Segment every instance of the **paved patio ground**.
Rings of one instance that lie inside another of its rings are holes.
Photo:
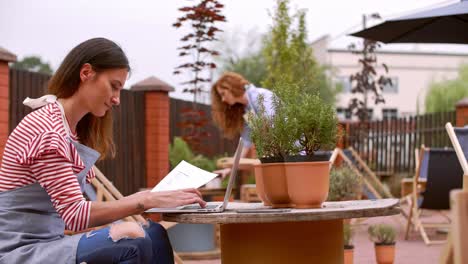
[[[369,239],[367,233],[367,229],[370,224],[377,223],[387,223],[392,225],[398,229],[398,238],[396,246],[396,257],[395,264],[425,264],[438,263],[444,244],[426,246],[419,234],[419,232],[411,231],[408,241],[404,241],[404,236],[406,220],[402,215],[397,216],[369,218],[353,225],[355,230],[354,241],[355,246],[354,259],[354,264],[367,264],[376,263],[374,253],[373,243]],[[435,212],[424,211],[422,217],[425,221],[436,222],[444,221],[445,218]],[[184,263],[191,264],[221,264],[220,258],[212,260],[202,260],[198,261],[190,260],[184,261]],[[436,230],[429,229],[429,238],[445,239],[446,235],[437,233]],[[404,210],[407,210],[406,206],[402,206]]]

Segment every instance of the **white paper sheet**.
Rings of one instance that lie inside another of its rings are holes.
[[[217,176],[217,174],[206,171],[195,166],[183,160],[152,189],[152,192],[173,190],[191,188],[197,188],[207,183]]]

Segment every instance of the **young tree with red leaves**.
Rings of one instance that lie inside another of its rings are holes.
[[[176,23],[173,24],[174,27],[179,28],[185,25],[191,27],[192,31],[179,40],[185,44],[177,49],[180,50],[179,56],[184,57],[191,56],[191,61],[180,65],[175,68],[174,74],[180,74],[183,72],[187,72],[191,74],[191,78],[187,81],[183,82],[184,87],[183,92],[187,92],[193,94],[193,101],[192,108],[183,109],[182,113],[183,117],[183,121],[178,124],[183,130],[182,138],[191,145],[194,150],[200,151],[202,139],[209,136],[203,128],[209,123],[205,113],[197,108],[197,104],[201,94],[208,92],[205,89],[204,84],[211,82],[210,71],[217,67],[212,57],[220,54],[208,46],[210,42],[218,40],[215,35],[222,31],[214,25],[217,23],[227,21],[220,11],[225,6],[214,0],[200,0],[196,5],[183,7],[178,10],[185,14],[178,18]]]

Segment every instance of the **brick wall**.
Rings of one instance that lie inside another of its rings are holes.
[[[6,141],[9,129],[8,121],[9,117],[9,71],[8,62],[4,61],[0,61],[0,157],[2,156]]]
[[[461,127],[467,125],[468,125],[468,98],[465,98],[456,104],[456,125],[457,127]]]
[[[145,93],[145,124],[146,160],[146,174],[147,186],[150,188],[154,187],[169,171],[169,97],[167,92],[163,91],[149,91]]]

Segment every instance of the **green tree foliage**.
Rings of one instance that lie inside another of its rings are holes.
[[[49,63],[45,62],[42,61],[41,57],[37,56],[26,56],[20,61],[13,63],[12,68],[25,70],[42,73],[46,74],[50,74],[49,75],[53,73],[53,71]]]
[[[220,42],[218,43],[221,56],[216,57],[219,65],[219,72],[222,73],[229,71],[239,73],[256,86],[260,88],[261,82],[265,79],[266,73],[266,67],[265,60],[262,53],[261,44],[262,36],[254,30],[250,30],[249,32],[242,32],[239,30],[234,30],[224,34]]]
[[[320,97],[326,101],[331,103],[335,101],[335,96],[339,89],[332,84],[326,73],[326,69],[318,64],[313,54],[313,49],[307,41],[306,14],[305,10],[300,10],[292,16],[289,15],[289,0],[277,0],[277,6],[273,18],[273,25],[264,40],[262,52],[266,62],[267,76],[261,85],[265,87],[275,87],[275,85],[280,79],[291,84],[296,83],[300,83],[304,87],[304,92],[309,94],[319,92]],[[297,23],[296,27],[293,26]]]
[[[430,84],[429,90],[425,98],[425,110],[429,113],[438,112],[455,111],[455,104],[460,100],[468,96],[468,65],[462,65],[459,70],[459,74],[457,78],[453,80],[446,80],[438,82],[434,82]]]
[[[261,37],[261,41],[258,41],[258,35],[255,35],[251,32],[244,34],[236,32],[224,36],[219,49],[222,50],[220,58],[221,72],[228,71],[233,71],[242,75],[248,80],[257,86],[268,88],[273,90],[277,86],[279,82],[295,83],[300,83],[310,93],[314,93],[319,92],[321,98],[330,103],[334,103],[336,94],[341,86],[332,84],[327,74],[327,68],[318,64],[313,55],[313,51],[311,47],[307,42],[306,16],[305,11],[301,10],[296,14],[292,16],[289,15],[288,7],[289,1],[283,0],[278,0],[276,9],[273,19],[273,25],[267,34]],[[247,39],[247,46],[243,49],[238,48],[242,41],[239,37],[241,35],[243,40]],[[293,22],[297,22],[297,28],[293,28]]]
[[[261,82],[265,79],[266,74],[266,67],[264,58],[260,50],[247,56],[239,58],[239,59],[231,61],[223,66],[222,71],[230,71],[238,73],[243,76],[257,87],[261,86]]]
[[[183,159],[193,165],[208,171],[212,171],[216,169],[216,165],[214,160],[208,158],[200,154],[197,155],[193,153],[189,145],[183,139],[179,137],[175,137],[173,144],[170,145],[169,154],[169,158],[171,169],[178,165]]]

